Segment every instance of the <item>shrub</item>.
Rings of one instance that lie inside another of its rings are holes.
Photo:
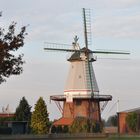
[[[80,133],[85,132],[83,133],[89,132],[89,130],[88,119],[83,117],[78,117],[76,118],[75,118],[73,123],[70,127],[70,130],[68,130],[72,133]]]
[[[68,133],[69,132],[69,128],[66,124],[63,128],[63,133]]]
[[[134,132],[136,132],[137,128],[138,118],[137,114],[134,112],[130,113],[129,113],[126,118],[126,122],[127,122],[129,128]]]
[[[61,125],[60,125],[56,127],[56,133],[62,133],[63,131],[63,129]]]

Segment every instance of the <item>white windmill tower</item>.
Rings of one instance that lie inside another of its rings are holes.
[[[101,114],[100,112],[102,111],[106,104],[104,104],[103,108],[100,108],[100,102],[106,102],[112,99],[112,95],[100,95],[94,72],[92,65],[92,61],[93,62],[97,60],[93,57],[93,54],[103,53],[104,54],[129,54],[128,52],[106,51],[95,51],[91,50],[88,48],[90,44],[91,40],[91,36],[90,15],[90,10],[88,9],[83,8],[84,31],[85,41],[85,45],[82,49],[80,47],[77,41],[78,41],[78,37],[77,36],[74,38],[74,42],[72,44],[72,49],[67,49],[57,48],[62,44],[48,43],[47,44],[48,47],[44,48],[45,50],[58,51],[66,52],[70,52],[72,53],[68,60],[70,63],[69,73],[63,95],[56,95],[50,96],[51,100],[55,101],[58,107],[62,114],[62,117],[55,122],[54,121],[54,125],[71,125],[73,121],[75,118],[80,116],[88,118],[94,120],[98,122],[101,122]],[[60,105],[60,102],[63,102],[63,106]]]

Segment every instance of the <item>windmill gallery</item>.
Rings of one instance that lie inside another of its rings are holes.
[[[63,95],[54,95],[49,98],[54,101],[62,114],[62,117],[57,120],[52,124],[55,126],[70,126],[77,117],[83,117],[89,120],[89,126],[91,130],[91,126],[92,120],[100,125],[101,123],[101,111],[103,111],[108,101],[112,100],[112,96],[110,95],[103,95],[99,94],[99,91],[95,75],[93,68],[92,63],[96,61],[94,54],[125,54],[130,54],[126,52],[114,51],[95,51],[88,49],[91,44],[91,33],[90,14],[90,10],[88,9],[82,8],[83,12],[84,30],[85,45],[82,49],[78,43],[78,38],[76,35],[72,44],[72,48],[70,49],[62,49],[57,47],[56,48],[54,43],[47,43],[48,47],[44,48],[46,50],[67,52],[71,52],[71,56],[66,60],[70,62],[70,64],[69,73]],[[60,104],[63,103],[63,105]],[[102,102],[102,107],[101,105]]]

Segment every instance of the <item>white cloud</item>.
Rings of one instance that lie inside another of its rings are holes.
[[[138,0],[95,0],[95,6],[98,8],[103,8],[107,10],[108,9],[121,9],[128,8],[137,7],[140,3],[140,1]]]
[[[95,37],[108,37],[121,38],[138,39],[140,38],[140,15],[138,14],[134,15],[125,15],[121,16],[121,15],[116,16],[110,15],[112,16],[99,17],[97,18],[95,23],[94,24],[94,33]]]
[[[138,0],[108,0],[108,3],[112,4],[112,5],[121,7],[126,8],[134,6],[138,6],[136,5],[140,4],[140,1]]]
[[[79,0],[76,3],[74,0],[70,1],[66,1],[62,0],[59,2],[55,0],[51,1],[47,1],[43,0],[40,2],[35,2],[31,0],[20,3],[16,0],[10,4],[8,1],[2,1],[2,5],[4,10],[4,15],[7,20],[16,21],[21,25],[25,25],[30,24],[29,29],[29,38],[33,40],[45,40],[50,34],[51,38],[59,38],[57,39],[63,38],[67,40],[68,34],[76,32],[76,34],[81,34],[82,29],[81,27],[83,23],[82,18],[81,8],[85,6],[93,9],[94,17],[95,21],[93,25],[94,27],[94,32],[95,36],[102,37],[108,37],[131,38],[138,38],[140,35],[139,29],[140,30],[139,23],[140,25],[140,12],[139,14],[140,0],[94,0],[96,1],[87,0],[89,1]],[[4,22],[7,24],[7,21]],[[29,5],[33,5],[32,7]]]

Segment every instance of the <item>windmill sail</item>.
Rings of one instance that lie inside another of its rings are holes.
[[[90,14],[90,9],[87,9],[83,8],[83,14],[84,28],[85,41],[85,45],[86,49],[88,50],[89,45],[91,45],[91,29]],[[95,74],[92,75],[93,70],[92,65],[92,64],[89,59],[90,59],[88,51],[87,51],[87,53],[85,54],[87,57],[87,61],[85,61],[86,66],[87,64],[86,70],[88,74],[88,81],[87,81],[89,88],[90,86],[91,92],[91,96],[95,95],[94,94],[93,79],[92,81],[93,77],[91,77]],[[94,76],[95,80],[94,82],[96,82],[96,78]],[[94,85],[98,85],[96,84],[98,83],[94,84]]]
[[[54,51],[67,52],[83,52],[87,53],[100,54],[117,54],[124,55],[128,55],[131,53],[127,51],[104,51],[106,50],[102,51],[97,51],[99,50],[95,51],[87,50],[86,51],[82,49],[78,50],[73,49],[61,48],[52,47],[52,45],[50,48],[50,46],[46,48],[44,48],[44,50],[49,51]],[[51,45],[49,44],[51,43],[47,44],[47,45]]]
[[[83,14],[84,28],[85,44],[85,47],[87,48],[92,44],[92,40],[91,37],[92,39],[91,30],[91,22],[90,13],[90,9],[87,9],[83,8]]]
[[[85,46],[82,47],[84,48],[80,48],[79,44],[77,43],[78,39],[77,35],[74,39],[74,42],[72,43],[71,48],[65,48],[65,47],[70,45],[68,45],[53,43],[46,43],[47,47],[43,49],[48,51],[52,51],[69,52],[71,53],[70,57],[67,59],[70,63],[70,65],[69,72],[64,91],[64,95],[54,95],[50,97],[52,101],[53,100],[59,104],[57,104],[58,108],[62,111],[62,118],[61,118],[52,124],[57,126],[60,125],[69,125],[69,126],[73,123],[65,124],[67,123],[63,124],[64,120],[70,120],[66,122],[71,122],[76,118],[80,116],[85,117],[91,121],[90,126],[90,133],[93,127],[92,124],[93,121],[101,123],[101,110],[103,110],[107,104],[106,102],[112,100],[112,96],[110,95],[101,95],[99,94],[99,90],[94,72],[92,65],[92,61],[96,61],[93,56],[95,54],[124,54],[128,55],[129,53],[130,52],[118,51],[114,51],[94,50],[90,50],[91,48],[91,39],[90,10],[88,9],[83,8],[83,14],[84,28]],[[100,108],[100,102],[105,102],[105,104]],[[63,102],[63,107],[60,107],[60,102]]]
[[[73,45],[64,44],[52,43],[48,42],[44,43],[49,47],[43,49],[50,51],[70,52],[72,53],[70,58],[67,60],[71,63],[69,72],[68,77],[64,91],[64,94],[70,96],[66,96],[71,100],[72,99],[71,95],[85,95],[87,94],[92,96],[93,98],[94,94],[99,94],[99,89],[97,83],[94,71],[92,66],[92,62],[95,61],[93,54],[129,54],[128,52],[120,51],[111,51],[97,50],[95,51],[89,50],[89,46],[91,46],[91,30],[90,13],[90,9],[87,9],[83,8],[83,14],[84,28],[85,46],[84,48],[80,49],[79,45],[77,42],[79,37],[75,36],[74,41],[72,44]],[[66,48],[67,45],[67,47],[72,46],[72,48]]]

